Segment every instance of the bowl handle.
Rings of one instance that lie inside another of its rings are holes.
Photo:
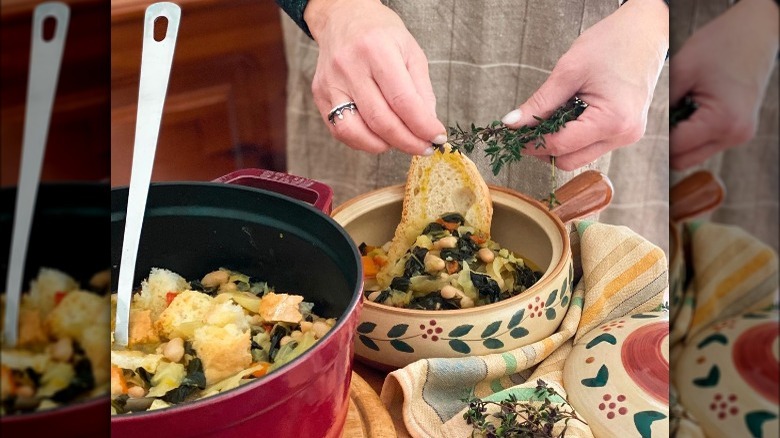
[[[706,170],[700,170],[689,175],[674,185],[670,191],[670,218],[673,223],[678,223],[711,211],[717,208],[722,203],[725,196],[725,186],[714,174]]]
[[[285,173],[262,169],[249,168],[237,170],[213,180],[215,182],[240,185],[267,190],[294,198],[309,203],[329,216],[332,210],[333,190],[326,184],[310,179]]]
[[[565,223],[581,218],[600,211],[607,207],[613,198],[613,187],[611,182],[605,174],[595,170],[588,170],[576,176],[555,191],[555,195],[560,204],[550,211],[555,214]]]

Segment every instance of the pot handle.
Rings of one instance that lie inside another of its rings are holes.
[[[605,174],[595,170],[588,170],[576,176],[555,191],[555,195],[560,204],[550,211],[555,214],[565,223],[581,218],[600,211],[607,207],[612,199],[614,190],[611,182]]]
[[[309,203],[329,216],[332,210],[333,192],[328,185],[314,180],[281,172],[262,169],[249,168],[234,171],[212,181],[245,186],[267,190]]]
[[[723,202],[725,195],[725,186],[714,174],[706,170],[700,170],[689,175],[674,185],[670,191],[670,218],[673,223],[678,223],[714,210]]]

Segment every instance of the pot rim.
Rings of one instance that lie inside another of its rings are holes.
[[[364,284],[362,265],[359,251],[346,230],[331,217],[308,203],[300,200],[265,189],[207,181],[171,181],[169,182],[155,182],[150,185],[150,191],[154,187],[186,186],[195,187],[218,187],[230,190],[237,190],[264,194],[297,205],[321,217],[335,229],[349,243],[352,250],[353,260],[357,267],[357,281],[352,293],[352,297],[347,307],[337,319],[336,325],[321,339],[299,356],[263,377],[253,382],[246,383],[211,396],[176,405],[150,411],[111,415],[110,420],[112,424],[121,424],[138,420],[161,419],[168,416],[197,411],[215,404],[228,403],[234,398],[253,390],[258,386],[278,378],[290,371],[301,366],[306,366],[305,359],[326,348],[334,338],[337,331],[346,329],[350,316],[361,310]],[[128,190],[128,186],[112,187],[111,194],[123,190]],[[296,393],[287,393],[289,397]]]
[[[424,310],[400,308],[391,306],[381,305],[368,300],[361,293],[361,298],[365,309],[371,309],[397,315],[403,315],[428,318],[439,318],[443,315],[464,316],[482,313],[486,311],[495,310],[523,301],[534,294],[540,289],[552,283],[553,279],[557,279],[571,259],[570,242],[569,236],[565,226],[559,217],[551,212],[540,202],[515,190],[504,187],[488,184],[490,192],[500,192],[518,198],[533,207],[541,211],[556,227],[561,236],[562,242],[561,257],[547,269],[541,279],[531,287],[520,294],[499,302],[466,309],[444,310]],[[335,216],[339,213],[380,193],[397,191],[403,195],[404,184],[399,184],[371,191],[355,197],[343,203],[334,209],[331,215]]]
[[[74,413],[110,404],[110,395],[106,393],[75,403],[70,403],[50,409],[39,411],[17,414],[4,414],[0,419],[0,423],[7,423],[7,424],[41,420],[50,420],[50,417],[56,417],[75,414]]]

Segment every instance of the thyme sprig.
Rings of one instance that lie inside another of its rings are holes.
[[[509,128],[501,122],[497,120],[484,127],[479,127],[472,123],[468,129],[464,129],[458,124],[454,127],[449,127],[449,142],[453,149],[461,149],[470,154],[479,145],[483,145],[485,155],[489,157],[493,174],[498,175],[503,167],[513,162],[520,161],[522,156],[522,150],[526,148],[528,144],[533,144],[535,148],[546,147],[545,136],[559,131],[568,122],[577,118],[589,106],[578,97],[574,97],[557,109],[549,118],[545,119],[537,116],[533,116],[539,123],[535,126],[523,126],[515,130]]]
[[[522,438],[553,437],[553,431],[556,423],[563,421],[564,425],[562,431],[554,437],[564,437],[570,420],[585,421],[576,414],[571,406],[564,399],[563,406],[559,406],[553,403],[551,399],[559,394],[542,380],[537,380],[537,386],[534,394],[539,401],[520,402],[514,395],[510,395],[507,399],[500,402],[485,401],[475,398],[468,399],[469,408],[464,415],[466,422],[473,427],[472,437],[499,438],[503,437]],[[498,412],[486,415],[489,404],[500,407]]]
[[[548,209],[551,210],[556,206],[561,204],[557,198],[555,192],[557,186],[557,182],[555,174],[556,173],[555,158],[554,156],[551,156],[551,174],[550,181],[551,189],[548,196],[544,201],[546,201],[548,205]]]
[[[693,100],[693,96],[687,95],[679,103],[670,109],[670,128],[674,128],[679,123],[687,119],[699,108],[699,104]]]

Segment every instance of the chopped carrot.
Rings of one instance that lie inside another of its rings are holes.
[[[444,227],[444,228],[450,231],[454,231],[457,230],[460,225],[456,222],[445,222],[443,219],[439,218],[435,221]]]
[[[374,278],[378,272],[378,267],[371,256],[362,256],[361,259],[363,267],[364,278]]]
[[[66,293],[65,291],[57,291],[54,296],[55,306],[59,304],[62,300],[65,297]]]
[[[167,306],[169,306],[172,302],[177,296],[178,294],[175,292],[168,292],[166,295]]]
[[[110,374],[111,378],[111,394],[127,394],[128,390],[127,382],[123,372],[120,368],[115,366],[111,366]]]
[[[386,265],[387,264],[389,260],[387,256],[383,255],[377,255],[373,256],[373,261],[377,266],[382,267]]]
[[[451,261],[446,261],[446,269],[448,274],[453,274],[459,271],[460,271],[460,265],[458,261],[453,260]]]
[[[0,368],[0,388],[2,393],[2,397],[4,400],[7,396],[15,394],[16,389],[16,385],[13,377],[11,368],[7,366],[3,365]]]
[[[251,368],[260,365],[261,367],[250,374],[254,377],[257,378],[264,376],[268,371],[268,367],[269,368],[271,364],[267,362],[257,362],[259,363],[254,363],[249,367]]]
[[[470,237],[472,241],[478,245],[481,245],[486,242],[486,238],[480,235],[471,235]]]

